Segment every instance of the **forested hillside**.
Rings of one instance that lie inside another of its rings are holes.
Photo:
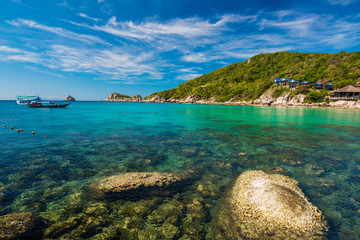
[[[198,100],[212,100],[221,102],[230,101],[251,100],[259,98],[264,92],[272,86],[274,79],[283,77],[300,81],[306,80],[312,83],[319,81],[324,83],[333,82],[335,89],[351,84],[355,84],[360,77],[360,52],[351,52],[353,53],[342,52],[335,54],[319,53],[276,52],[278,53],[261,54],[257,55],[246,61],[230,65],[181,84],[176,88],[154,93],[145,99],[160,98],[166,100],[170,99],[183,100],[190,96]]]

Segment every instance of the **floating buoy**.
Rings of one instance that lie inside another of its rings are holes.
[[[15,129],[13,128],[15,127],[10,127],[11,130]]]
[[[34,133],[36,132],[31,132],[32,135],[36,134]]]
[[[6,125],[3,125],[3,127],[6,127]]]

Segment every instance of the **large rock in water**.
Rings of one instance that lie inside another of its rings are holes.
[[[262,171],[247,171],[238,177],[231,193],[229,213],[232,219],[229,222],[230,228],[235,234],[237,238],[266,239],[323,239],[325,230],[327,230],[327,225],[325,220],[320,211],[308,201],[294,179],[278,174],[267,174]]]
[[[150,195],[161,195],[180,190],[180,189],[188,184],[186,180],[190,177],[185,174],[170,173],[164,172],[132,172],[108,177],[98,181],[90,185],[89,188],[97,197],[109,197],[124,198],[128,199],[137,198]]]
[[[65,100],[66,101],[76,101],[75,98],[71,97],[73,96],[68,95]]]
[[[0,239],[37,239],[39,234],[35,229],[38,225],[38,221],[31,212],[22,212],[20,213],[13,213],[1,216],[0,217]]]

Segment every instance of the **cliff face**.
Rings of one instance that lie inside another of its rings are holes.
[[[71,97],[73,96],[68,95],[65,100],[66,101],[76,101],[75,98]]]
[[[260,54],[253,57],[247,61],[236,63],[230,65],[181,84],[176,88],[154,93],[144,99],[147,100],[155,100],[160,102],[193,101],[235,102],[250,101],[258,99],[270,89],[273,84],[274,79],[283,77],[300,81],[306,81],[313,83],[320,81],[324,84],[332,82],[335,89],[351,84],[355,84],[360,76],[360,52],[355,52],[351,53],[341,52],[336,54],[314,53],[277,52],[279,53]]]

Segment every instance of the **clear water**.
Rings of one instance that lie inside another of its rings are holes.
[[[29,211],[44,219],[43,238],[76,239],[86,238],[99,239],[227,239],[218,223],[219,207],[237,176],[246,170],[260,169],[270,173],[280,173],[296,179],[306,195],[324,214],[330,224],[329,239],[360,239],[360,111],[354,110],[240,106],[197,105],[136,103],[76,102],[64,109],[34,109],[16,105],[12,102],[1,101],[0,108],[0,215],[16,212]],[[140,200],[136,202],[121,200],[110,202],[88,196],[85,191],[91,183],[107,176],[133,171],[150,171],[195,172],[199,178],[187,190],[175,196]],[[20,133],[10,130],[10,126],[25,131]]]

